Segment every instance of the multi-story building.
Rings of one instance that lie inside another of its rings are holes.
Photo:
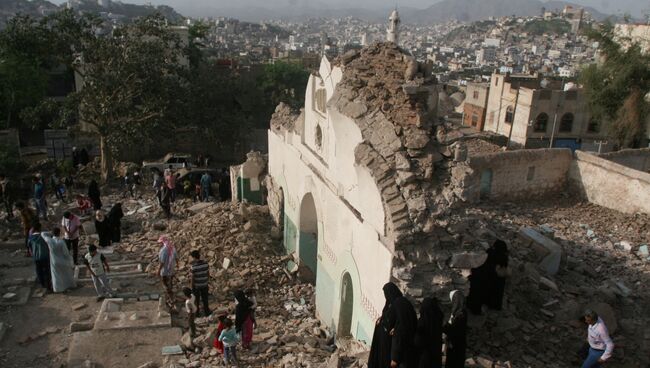
[[[491,78],[484,130],[494,132],[508,137],[509,146],[522,148],[561,147],[591,149],[606,138],[602,123],[591,118],[584,93],[573,84],[562,86],[557,83],[542,80],[536,75],[514,75],[494,73]]]
[[[471,82],[467,84],[466,95],[463,112],[463,125],[477,128],[479,131],[482,130],[485,122],[486,113],[489,91],[489,83],[477,83]]]

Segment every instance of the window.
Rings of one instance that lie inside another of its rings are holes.
[[[577,98],[577,91],[573,90],[569,90],[571,91],[567,91],[565,97],[566,100],[576,100]]]
[[[512,106],[508,106],[506,110],[505,122],[508,123],[512,123],[514,120],[514,109]]]
[[[528,168],[527,177],[527,181],[532,181],[534,179],[535,173],[535,168],[536,167],[532,166]]]
[[[315,137],[315,143],[318,149],[321,149],[322,147],[322,129],[319,124],[316,126]]]
[[[600,131],[600,122],[599,122],[595,119],[594,118],[590,119],[587,129],[587,132],[590,133],[599,133]]]
[[[539,132],[543,133],[546,132],[548,123],[549,117],[546,113],[543,112],[539,114],[535,120],[534,127],[534,132]]]
[[[498,86],[499,78],[497,78],[499,77],[495,78],[495,82],[494,85],[497,86]]]
[[[559,129],[560,132],[569,132],[569,134],[572,130],[573,123],[574,119],[574,115],[571,113],[566,113],[562,116]]]
[[[314,106],[316,110],[322,113],[326,113],[326,90],[323,88],[319,89],[317,89],[315,93],[314,98],[315,101]]]
[[[473,127],[477,127],[478,125],[478,120],[479,118],[477,114],[475,113],[473,113],[471,119],[471,124]]]
[[[475,100],[479,98],[479,92],[477,91],[473,91],[473,99],[475,99]]]

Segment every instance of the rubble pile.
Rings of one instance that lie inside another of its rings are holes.
[[[285,256],[280,244],[281,234],[272,224],[267,207],[226,203],[192,205],[188,200],[182,200],[175,203],[175,217],[170,222],[153,219],[144,222],[144,234],[131,237],[121,245],[122,250],[140,254],[150,261],[147,271],[155,275],[158,269],[157,257],[159,246],[156,242],[160,235],[165,234],[173,240],[179,256],[177,277],[179,285],[189,285],[189,251],[198,249],[211,266],[211,278],[210,291],[217,301],[212,303],[212,308],[225,309],[234,312],[234,301],[233,292],[238,289],[255,289],[259,307],[256,312],[257,325],[252,353],[241,352],[242,364],[246,366],[300,367],[308,366],[325,361],[335,349],[331,332],[314,317],[314,289],[312,285],[300,283],[293,274],[287,271],[287,262],[292,261],[291,256]],[[201,319],[198,323],[200,336],[184,344],[188,351],[185,363],[187,367],[219,365],[222,358],[211,348],[216,324],[214,320]],[[151,213],[136,214],[140,221]]]
[[[466,246],[467,256],[451,267],[462,268],[466,275],[473,262],[479,265],[486,249],[496,237],[506,240],[509,244],[511,277],[507,281],[503,311],[489,311],[486,316],[471,317],[468,345],[472,354],[486,362],[508,361],[515,367],[565,367],[578,365],[576,353],[585,341],[586,327],[579,319],[585,308],[595,309],[607,325],[616,345],[614,360],[627,367],[646,367],[650,360],[650,336],[644,331],[650,323],[648,311],[650,304],[650,260],[644,252],[650,242],[650,218],[645,215],[627,215],[593,205],[564,199],[549,203],[486,204],[477,207],[457,209],[442,221],[450,238]],[[549,239],[561,245],[563,254],[559,270],[554,276],[538,266],[535,251],[521,236],[521,228],[532,228]],[[453,280],[456,287],[468,289],[467,281],[462,278]]]

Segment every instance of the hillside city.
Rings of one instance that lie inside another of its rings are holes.
[[[169,5],[135,4],[112,0],[7,0],[0,3],[0,367],[131,368],[265,367],[294,368],[530,368],[599,367],[644,368],[650,364],[650,131],[650,22],[636,15],[605,14],[592,7],[559,1],[517,0],[442,0],[422,9],[405,6],[365,8],[322,8],[294,1],[270,11],[263,2],[249,1],[219,13],[217,5],[191,4],[192,17]]]

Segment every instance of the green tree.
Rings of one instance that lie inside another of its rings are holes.
[[[151,138],[153,130],[168,130],[180,117],[176,99],[182,94],[185,87],[183,67],[184,50],[179,36],[168,27],[164,18],[158,14],[137,20],[132,24],[115,30],[112,37],[95,37],[85,48],[78,66],[84,81],[82,90],[74,97],[78,98],[80,118],[94,126],[100,138],[101,168],[102,179],[106,181],[113,171],[113,162],[112,158],[119,148],[129,144],[142,144]]]
[[[274,106],[278,105],[282,101],[295,108],[300,108],[304,106],[304,100],[305,92],[309,76],[309,72],[300,65],[292,63],[279,62],[265,66],[263,74],[260,77],[258,82],[261,89]]]
[[[621,147],[637,147],[644,135],[647,116],[650,111],[650,103],[644,97],[650,90],[650,55],[643,54],[638,44],[628,39],[615,37],[614,30],[610,24],[606,24],[598,30],[593,29],[588,31],[589,37],[598,42],[602,61],[588,66],[581,73],[581,81],[584,85],[593,117],[599,121],[610,121],[609,135],[617,141]]]

